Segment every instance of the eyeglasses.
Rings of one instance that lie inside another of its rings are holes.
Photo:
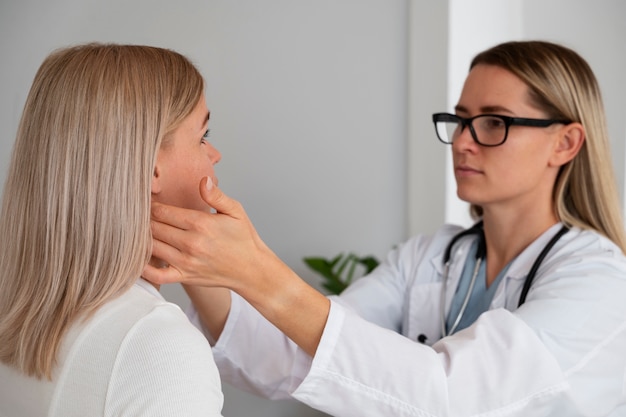
[[[435,113],[432,117],[435,127],[438,139],[445,144],[452,144],[462,132],[466,126],[468,126],[472,137],[479,145],[491,147],[502,145],[507,139],[509,127],[515,125],[533,127],[547,127],[551,125],[559,123],[564,124],[568,124],[572,121],[559,119],[542,119],[522,118],[491,114],[483,114],[468,118],[459,117],[459,116],[447,113]]]

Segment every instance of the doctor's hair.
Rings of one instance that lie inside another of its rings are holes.
[[[559,170],[553,191],[553,199],[558,219],[567,225],[596,230],[610,239],[626,253],[626,240],[614,173],[611,162],[610,146],[603,103],[598,83],[590,66],[580,55],[567,47],[544,41],[513,41],[497,45],[478,54],[471,63],[470,69],[479,64],[494,65],[507,70],[519,78],[528,86],[532,103],[539,109],[545,111],[547,118],[568,120],[581,123],[585,132],[585,139],[579,153]],[[482,216],[482,207],[472,204],[471,213],[475,219]]]
[[[151,255],[150,209],[152,180],[157,153],[164,137],[192,112],[204,90],[204,82],[199,72],[187,58],[173,51],[147,46],[91,43],[57,50],[46,58],[37,72],[25,104],[19,125],[3,197],[0,222],[0,361],[30,376],[51,379],[62,338],[73,323],[91,316],[100,306],[127,291],[140,276]]]

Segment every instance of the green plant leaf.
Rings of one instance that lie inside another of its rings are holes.
[[[365,274],[369,274],[372,271],[379,265],[379,261],[374,257],[370,255],[371,256],[366,256],[359,259],[359,263],[365,266],[366,270]]]
[[[359,259],[355,256],[357,255],[351,255],[353,256],[349,259],[351,260],[350,267],[346,275],[344,282],[348,285],[352,282],[354,274],[356,270],[356,268],[359,262]]]
[[[348,286],[344,283],[339,281],[328,281],[330,282],[322,283],[323,287],[327,289],[331,294],[335,294],[337,295],[341,293]]]
[[[348,255],[344,257],[341,257],[341,261],[335,273],[336,276],[341,276],[341,275],[347,264],[350,260],[350,255]]]
[[[320,257],[307,257],[309,258],[304,258],[304,262],[314,271],[329,279],[334,278],[334,274],[332,270],[332,263],[325,259]]]
[[[330,259],[329,265],[330,263],[331,268],[334,268],[336,264],[340,261],[343,255],[343,253],[341,253],[337,255],[331,260]]]
[[[319,257],[305,257],[303,260],[307,266],[315,272],[321,275],[324,279],[322,286],[332,294],[339,294],[349,286],[353,280],[356,272],[357,265],[362,265],[365,269],[365,274],[369,273],[378,266],[379,262],[375,257],[371,256],[359,257],[353,253],[345,254],[341,253],[330,259]]]

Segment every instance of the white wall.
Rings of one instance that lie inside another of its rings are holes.
[[[316,286],[320,281],[302,265],[301,257],[313,255],[331,256],[346,249],[380,256],[411,233],[430,231],[446,219],[456,221],[454,215],[446,215],[446,147],[437,142],[429,115],[448,109],[459,83],[457,71],[466,72],[471,52],[513,36],[543,37],[566,43],[583,53],[596,71],[604,91],[620,181],[623,185],[626,101],[626,24],[626,4],[620,0],[514,0],[503,9],[501,0],[446,1],[392,0],[318,0],[305,2],[289,0],[90,0],[0,0],[0,157],[0,182],[4,183],[9,156],[21,110],[33,75],[44,57],[54,48],[87,41],[110,41],[170,47],[188,55],[205,75],[213,141],[223,154],[223,161],[216,167],[222,189],[242,201],[264,240],[293,268]],[[316,416],[323,415],[293,402],[269,402],[226,387],[225,416]],[[189,303],[177,285],[163,289],[166,297],[184,306]],[[485,10],[497,11],[503,20],[490,21]],[[515,32],[507,33],[495,35],[494,27]],[[459,50],[459,39],[467,42]]]

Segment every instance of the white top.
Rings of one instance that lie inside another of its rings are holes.
[[[525,277],[540,251],[561,226],[556,224],[516,258],[499,284],[490,307],[473,325],[451,336],[440,339],[440,300],[443,270],[442,260],[444,248],[459,228],[445,225],[433,236],[417,236],[399,247],[369,276],[356,281],[339,297],[331,297],[331,309],[315,358],[311,359],[235,294],[226,326],[213,352],[223,378],[234,385],[271,398],[282,398],[290,396],[334,416],[378,417],[383,416],[570,416],[626,416],[626,260],[617,246],[597,233],[573,228],[561,238],[543,261],[524,305],[518,309],[517,303]],[[472,239],[463,239],[455,247],[450,273],[445,311],[449,309]],[[415,342],[420,335],[426,336],[426,345]]]
[[[83,323],[76,323],[64,339],[52,381],[30,378],[0,363],[0,417],[99,417],[182,416],[213,417],[220,416],[223,403],[220,379],[207,341],[197,329],[193,327],[177,305],[167,302],[152,285],[141,279],[128,291],[100,308],[92,318]]]

